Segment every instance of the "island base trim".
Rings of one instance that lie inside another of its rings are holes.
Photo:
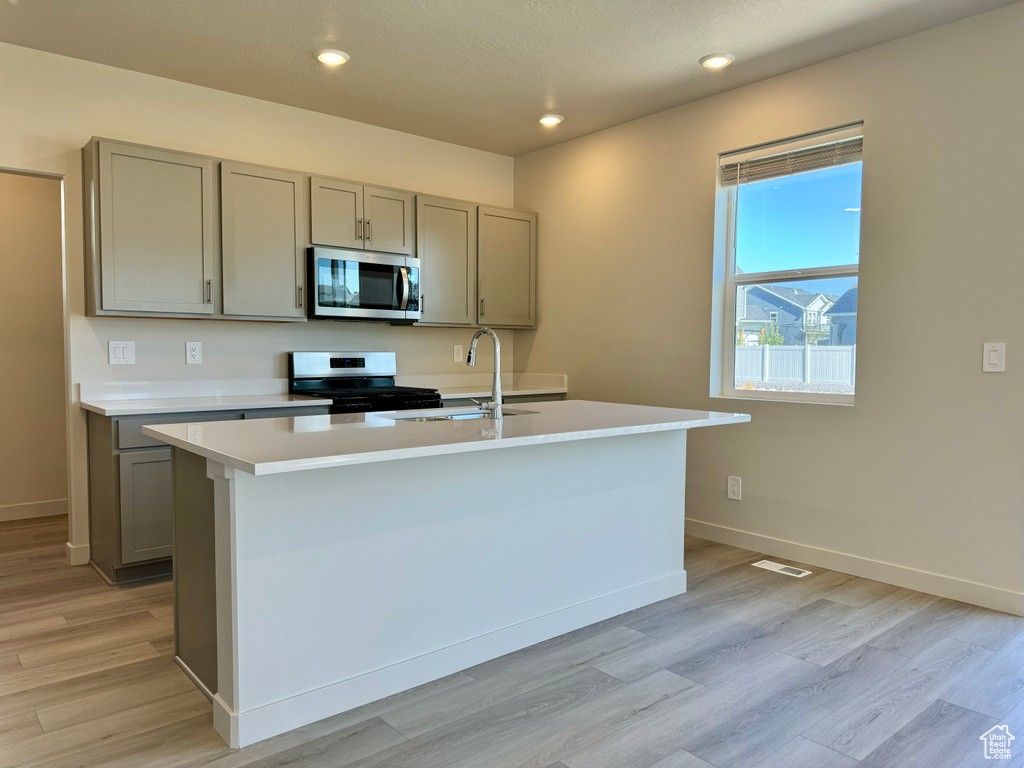
[[[245,712],[235,712],[218,696],[213,697],[214,727],[231,748],[239,748],[432,681],[506,654],[685,592],[687,580],[686,570],[681,571],[570,606],[453,644],[446,647]]]

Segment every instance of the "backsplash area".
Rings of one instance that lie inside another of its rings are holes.
[[[189,320],[101,318],[72,317],[75,344],[72,352],[75,383],[97,381],[250,378],[277,379],[287,378],[287,351],[340,350],[395,351],[400,375],[470,373],[463,361],[454,361],[454,345],[467,349],[474,329],[389,326],[385,324],[314,321],[298,324],[276,323],[200,322]],[[109,366],[107,348],[109,341],[135,341],[136,363],[130,366]],[[513,331],[500,331],[503,371],[513,371]],[[202,342],[202,365],[185,365],[185,341]],[[481,365],[487,366],[493,352],[485,345],[480,345]]]

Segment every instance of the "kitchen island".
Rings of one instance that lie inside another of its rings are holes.
[[[325,415],[263,420],[145,426],[143,432],[175,447],[175,584],[176,654],[180,665],[214,701],[214,726],[233,748],[250,744],[626,611],[684,592],[683,546],[686,430],[749,421],[748,415],[573,401],[532,403],[499,421],[458,410]]]

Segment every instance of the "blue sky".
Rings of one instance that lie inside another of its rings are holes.
[[[736,255],[739,271],[752,272],[832,266],[857,263],[859,259],[859,242],[862,163],[854,163],[823,170],[741,185],[738,194]],[[813,281],[817,284],[832,281]]]

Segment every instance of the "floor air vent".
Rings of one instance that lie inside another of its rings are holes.
[[[813,572],[767,560],[763,560],[752,564],[757,567],[800,578],[810,575]]]

